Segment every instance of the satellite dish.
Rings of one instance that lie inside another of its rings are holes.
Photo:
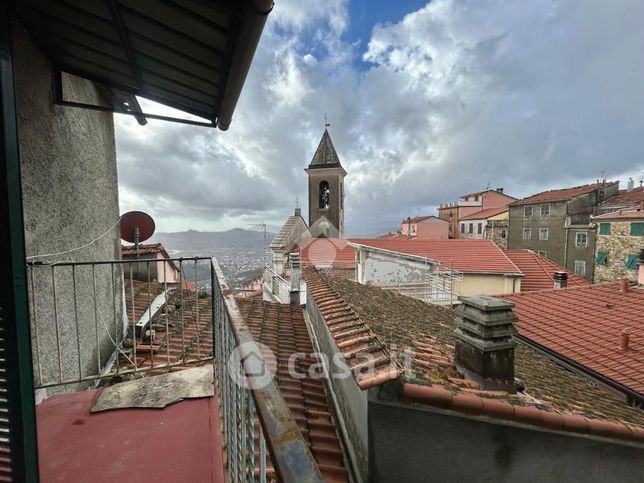
[[[146,213],[139,211],[131,211],[122,215],[120,222],[120,233],[123,240],[137,245],[142,242],[147,240],[154,234],[155,228],[155,223],[151,216]]]

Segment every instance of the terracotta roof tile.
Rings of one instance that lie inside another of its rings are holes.
[[[309,366],[315,363],[314,359],[297,359],[303,365],[302,372],[305,377],[296,379],[288,373],[288,358],[294,353],[312,354],[314,350],[308,333],[301,306],[281,304],[254,299],[244,299],[237,301],[242,316],[255,340],[269,347],[277,359],[276,382],[303,436],[310,445],[311,451],[319,466],[325,481],[348,481],[348,472],[345,466],[339,437],[332,414],[331,405],[322,380],[311,376],[308,370]]]
[[[472,220],[486,219],[500,214],[508,211],[508,206],[502,206],[504,207],[490,208],[478,211],[469,215],[459,218],[459,221]]]
[[[131,325],[134,318],[134,323],[138,322],[142,316],[148,309],[157,296],[163,292],[164,288],[163,284],[156,281],[152,281],[148,284],[149,282],[130,279],[126,277],[124,280],[125,298],[127,314]]]
[[[627,209],[622,209],[612,212],[605,213],[600,215],[593,216],[592,219],[594,221],[609,220],[632,219],[637,219],[641,220],[644,219],[644,209],[638,208],[625,208]]]
[[[558,271],[565,271],[568,275],[568,286],[582,286],[591,285],[588,281],[572,272],[569,271],[552,261],[528,249],[505,250],[505,252],[508,257],[519,269],[524,275],[521,284],[521,292],[549,289],[554,288],[554,273]]]
[[[355,249],[351,244],[364,245],[400,253],[425,257],[442,262],[442,269],[452,269],[466,273],[485,273],[520,274],[520,271],[499,247],[490,240],[446,240],[386,239],[364,239],[354,238],[350,239],[312,238],[300,242],[299,247],[303,265],[323,266],[331,266],[341,268],[355,268]]]
[[[620,190],[617,195],[603,202],[599,205],[599,209],[603,209],[609,207],[621,207],[634,206],[643,201],[644,201],[644,187],[637,187],[630,191],[626,189]]]
[[[139,254],[156,254],[161,253],[164,258],[170,258],[167,252],[161,243],[155,244],[139,244]],[[137,254],[136,249],[134,245],[123,245],[121,248],[123,256],[132,256]]]
[[[379,384],[387,380],[397,378],[400,373],[397,365],[392,363],[391,356],[386,346],[362,320],[351,306],[346,303],[330,285],[328,276],[320,273],[316,269],[309,267],[304,270],[307,287],[310,294],[327,323],[330,332],[352,371],[358,385],[363,389]],[[373,358],[374,366],[372,375],[366,375],[361,372],[362,367],[360,363],[363,359],[359,357],[361,353],[369,353]]]
[[[411,360],[411,372],[403,375],[405,395],[411,399],[448,409],[517,421],[564,431],[586,432],[633,440],[644,425],[644,413],[629,406],[614,395],[588,383],[586,379],[558,365],[554,360],[522,341],[518,341],[515,350],[515,375],[525,383],[525,391],[514,394],[497,391],[481,391],[474,381],[463,380],[453,366],[454,346],[455,312],[450,309],[429,304],[392,292],[327,275],[319,275],[336,299],[349,306],[378,339],[401,350],[407,346]],[[399,359],[405,355],[393,354]]]
[[[510,203],[510,206],[515,206],[547,202],[551,202],[568,200],[594,191],[598,189],[598,185],[594,183],[591,184],[561,189],[545,191],[530,196]],[[612,186],[619,183],[617,182],[607,182],[605,186]]]
[[[633,286],[625,293],[620,292],[619,283],[609,283],[500,296],[515,303],[515,312],[519,318],[518,327],[521,335],[578,363],[644,396],[644,321],[642,309],[644,305],[644,289]],[[627,351],[619,350],[619,339],[624,328],[630,332],[630,345]]]

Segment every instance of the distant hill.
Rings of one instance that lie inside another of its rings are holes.
[[[206,232],[191,230],[181,232],[161,233],[156,233],[148,243],[162,243],[167,250],[176,250],[190,252],[233,249],[248,250],[261,250],[274,238],[275,233],[266,233],[266,241],[262,231],[252,230],[248,230],[236,228],[226,231],[210,232]]]

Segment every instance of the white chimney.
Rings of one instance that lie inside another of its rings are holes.
[[[627,192],[631,192],[634,188],[634,179],[631,177],[630,177],[627,184]]]
[[[566,288],[567,286],[568,276],[567,272],[563,271],[556,271],[553,276],[554,282],[554,288],[557,289],[562,288]]]

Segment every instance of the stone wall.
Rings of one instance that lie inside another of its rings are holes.
[[[633,269],[626,268],[625,264],[629,254],[638,254],[641,248],[644,248],[644,236],[630,236],[630,221],[614,221],[609,223],[611,224],[611,231],[610,235],[602,235],[598,233],[596,237],[595,261],[600,250],[608,253],[607,261],[605,265],[601,265],[595,264],[595,283],[610,281],[615,281],[625,277],[631,280],[637,280],[637,268]]]
[[[485,238],[492,240],[492,241],[503,250],[507,249],[508,226],[509,224],[508,220],[489,220],[486,227],[485,232]]]

